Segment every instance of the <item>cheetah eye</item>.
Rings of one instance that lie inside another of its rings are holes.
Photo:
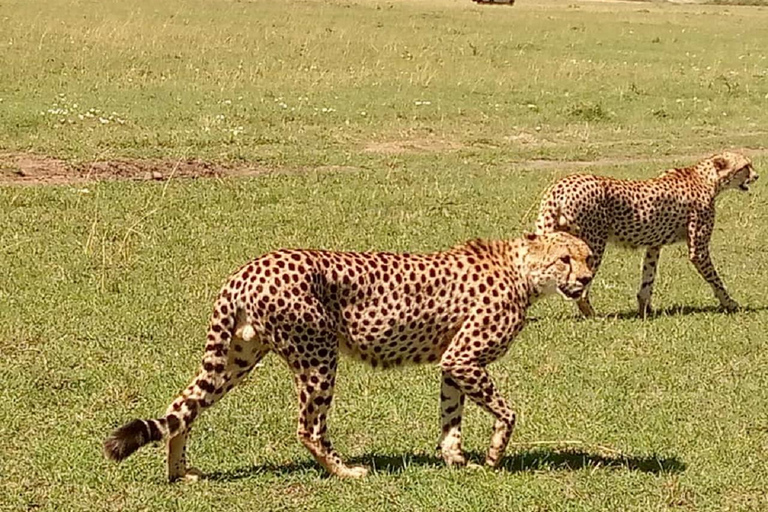
[[[571,259],[570,255],[566,254],[560,258],[560,262],[561,261],[566,264],[570,264],[571,260]]]

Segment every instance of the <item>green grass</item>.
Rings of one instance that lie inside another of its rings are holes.
[[[228,273],[249,258],[278,246],[425,251],[440,249],[472,237],[513,237],[530,228],[540,193],[563,169],[536,168],[524,159],[603,159],[596,171],[624,177],[649,177],[666,165],[692,163],[689,154],[712,153],[728,146],[764,148],[768,115],[768,10],[758,7],[679,6],[659,3],[521,2],[513,7],[478,7],[468,0],[248,2],[222,1],[9,0],[0,5],[0,151],[30,151],[77,161],[123,157],[200,158],[216,162],[258,162],[280,170],[329,165],[349,166],[346,172],[279,173],[250,179],[97,183],[55,187],[0,187],[0,510],[443,510],[608,511],[612,510],[768,510],[768,405],[766,199],[762,181],[748,194],[730,193],[720,200],[712,253],[727,286],[746,309],[730,316],[716,312],[710,290],[686,260],[683,246],[664,249],[654,302],[665,314],[643,322],[633,316],[641,253],[611,248],[593,289],[597,320],[579,321],[572,305],[556,298],[533,306],[530,323],[492,374],[521,417],[503,471],[448,470],[433,457],[438,434],[439,371],[428,366],[383,372],[343,361],[331,421],[331,436],[345,457],[376,468],[363,482],[326,478],[295,438],[295,406],[289,371],[271,355],[245,384],[197,421],[191,443],[191,460],[210,477],[194,485],[165,483],[162,449],[147,447],[118,467],[103,460],[99,446],[110,429],[132,417],[155,417],[190,379],[200,359],[211,302]],[[477,462],[489,441],[491,419],[470,405],[465,424],[466,447]],[[612,158],[663,159],[663,163],[610,164]],[[755,166],[763,175],[767,159],[755,150]]]
[[[632,316],[641,254],[616,249],[611,251],[594,287],[594,302],[603,317],[579,322],[571,305],[557,298],[533,306],[531,323],[491,374],[522,416],[504,471],[447,470],[432,457],[438,431],[438,370],[431,366],[383,372],[344,361],[331,423],[331,434],[344,455],[377,468],[371,477],[357,483],[326,478],[294,437],[295,408],[288,370],[274,357],[197,423],[191,447],[191,459],[212,478],[194,485],[164,483],[162,450],[148,447],[118,467],[101,458],[100,443],[110,429],[129,418],[157,415],[190,378],[199,361],[211,302],[227,272],[252,256],[279,245],[358,249],[435,250],[472,236],[500,237],[518,233],[526,212],[553,175],[547,172],[505,173],[475,165],[453,165],[414,173],[386,169],[338,174],[283,175],[247,180],[178,182],[166,184],[103,183],[89,186],[89,194],[69,187],[5,188],[0,192],[0,213],[8,226],[0,239],[5,276],[0,282],[0,353],[5,362],[0,417],[0,502],[10,509],[75,510],[208,510],[225,506],[234,509],[358,510],[369,505],[404,510],[642,510],[655,509],[764,510],[768,483],[765,449],[768,440],[765,284],[762,270],[768,263],[763,247],[766,192],[758,185],[750,195],[732,193],[721,200],[713,250],[725,282],[747,309],[731,316],[708,310],[716,300],[686,260],[683,246],[664,250],[655,305],[669,313],[643,323]],[[477,461],[488,444],[491,420],[472,406],[466,422],[466,447]],[[604,169],[618,176],[650,176],[656,171],[649,166]],[[575,440],[585,444],[572,446],[526,444]],[[600,446],[620,451],[627,457],[618,459]]]
[[[285,6],[282,2],[211,0],[134,1],[48,0],[42,9],[39,2],[7,0],[1,14],[0,149],[34,151],[72,159],[196,156],[215,161],[257,161],[272,165],[377,165],[381,158],[363,150],[394,141],[448,142],[472,159],[479,153],[500,157],[573,159],[632,154],[706,152],[724,145],[750,146],[764,143],[768,118],[767,9],[758,7],[681,6],[661,3],[600,3],[523,2],[513,7],[479,6],[468,0],[310,0]]]

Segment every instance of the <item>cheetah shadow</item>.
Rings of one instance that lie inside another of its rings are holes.
[[[743,306],[734,312],[729,312],[715,305],[706,306],[674,305],[663,308],[653,310],[653,312],[646,316],[645,320],[652,320],[657,318],[666,317],[685,316],[701,314],[719,313],[723,315],[744,314],[749,314],[761,312],[768,310],[768,306]],[[618,312],[616,313],[606,313],[598,316],[603,318],[610,319],[626,320],[641,319],[636,310]]]
[[[509,473],[522,473],[540,471],[577,471],[583,469],[604,469],[642,472],[651,474],[680,473],[686,470],[686,464],[674,456],[665,457],[655,454],[638,456],[626,455],[605,455],[578,449],[556,448],[541,448],[508,453],[498,470]],[[402,473],[412,467],[426,467],[443,468],[448,471],[441,458],[432,455],[407,453],[386,455],[376,454],[368,454],[352,458],[347,462],[352,465],[363,465],[369,467],[374,473],[395,475]],[[204,479],[223,482],[241,480],[268,473],[278,476],[299,473],[314,473],[323,477],[329,476],[312,459],[285,464],[266,464],[240,468],[230,471],[215,472],[207,475]],[[485,454],[470,451],[466,453],[468,461],[481,464]],[[470,473],[475,470],[462,468],[458,470]]]

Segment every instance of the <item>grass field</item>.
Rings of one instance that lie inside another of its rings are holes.
[[[343,360],[330,424],[332,437],[342,454],[375,470],[362,482],[327,478],[295,438],[295,403],[288,370],[274,357],[196,424],[190,448],[192,462],[208,475],[196,484],[165,484],[162,449],[146,448],[118,467],[103,460],[100,442],[113,427],[133,417],[154,417],[188,381],[199,361],[212,300],[230,270],[263,251],[282,246],[423,251],[441,249],[471,237],[512,237],[531,227],[539,195],[553,179],[577,168],[624,177],[645,177],[727,147],[745,148],[765,176],[768,134],[768,8],[607,2],[524,2],[512,7],[477,6],[468,0],[237,1],[10,0],[0,4],[0,147],[5,156],[29,152],[79,162],[128,158],[201,159],[216,164],[253,163],[278,172],[252,178],[152,182],[120,181],[53,186],[0,186],[0,510],[426,510],[625,511],[667,510],[768,511],[768,292],[766,186],[721,198],[712,249],[716,265],[742,311],[726,316],[685,257],[684,246],[664,249],[654,302],[663,314],[642,322],[633,315],[641,254],[612,248],[592,290],[598,319],[578,320],[573,306],[557,298],[532,307],[532,321],[491,374],[521,417],[502,470],[447,470],[437,459],[439,372],[431,366],[381,372]],[[479,462],[490,435],[491,418],[470,405],[465,424],[465,446]],[[0,172],[12,176],[17,170],[0,160]]]

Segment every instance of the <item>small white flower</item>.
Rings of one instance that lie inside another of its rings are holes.
[[[99,117],[99,120],[101,124],[107,124],[109,123],[109,119],[103,118],[104,117]]]

